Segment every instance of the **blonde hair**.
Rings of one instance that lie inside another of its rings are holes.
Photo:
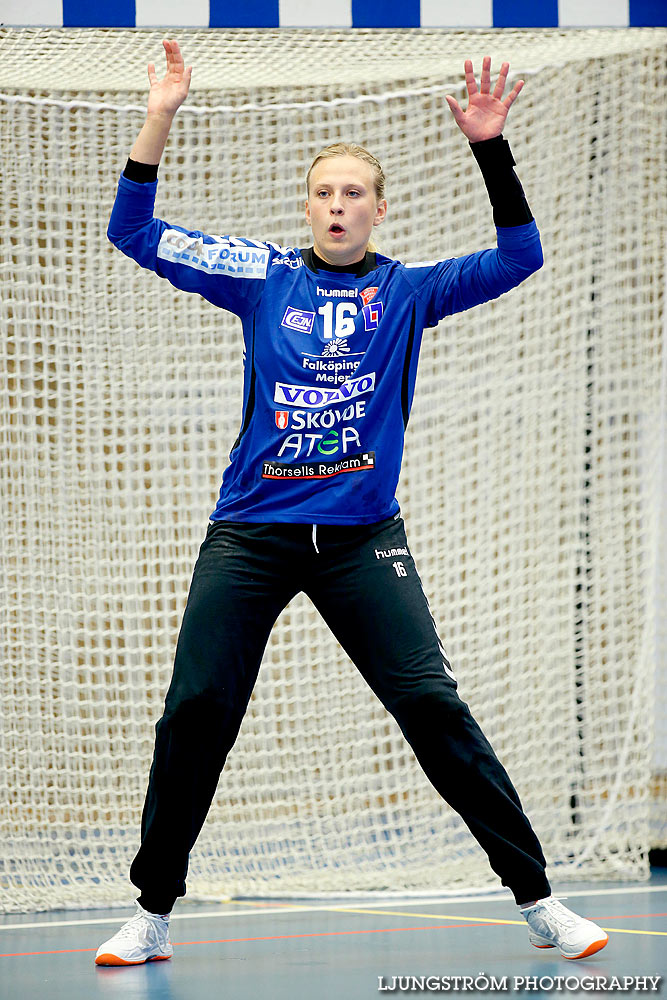
[[[307,192],[309,196],[310,186],[310,178],[313,170],[320,161],[329,158],[343,156],[351,156],[360,159],[371,167],[376,198],[378,202],[384,199],[386,179],[381,164],[369,151],[360,145],[353,143],[338,142],[329,145],[320,151],[313,160],[307,174],[306,181]],[[377,247],[372,237],[369,240],[367,250],[376,251]]]

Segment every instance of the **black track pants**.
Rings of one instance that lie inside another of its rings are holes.
[[[196,564],[179,637],[172,680],[166,698],[164,713],[156,727],[156,743],[142,820],[142,844],[129,872],[132,881],[141,891],[141,904],[152,912],[168,913],[177,897],[184,895],[189,855],[207,815],[225,760],[235,741],[253,689],[269,634],[280,612],[300,590],[307,594],[374,692],[396,720],[430,781],[445,800],[460,814],[489,857],[490,865],[520,903],[550,894],[543,853],[508,776],[458,693],[407,543],[402,519],[398,516],[375,524],[358,526],[263,524],[217,522],[210,524]]]

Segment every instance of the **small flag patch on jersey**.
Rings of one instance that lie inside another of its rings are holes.
[[[367,332],[375,330],[378,326],[383,313],[383,303],[379,301],[372,304],[368,304],[363,306],[364,325]]]
[[[374,287],[369,287],[363,290],[359,293],[361,298],[364,305],[368,305],[378,291],[378,287],[376,286]]]

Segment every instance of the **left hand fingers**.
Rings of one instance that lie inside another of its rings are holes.
[[[494,87],[493,97],[500,100],[502,97],[506,83],[509,67],[509,62],[503,62],[501,68],[495,88]]]
[[[489,94],[490,90],[490,76],[491,58],[487,56],[483,57],[482,71],[480,81],[480,94]]]
[[[524,80],[519,80],[514,86],[512,90],[505,100],[502,102],[508,110],[511,106],[520,92],[524,85]]]
[[[454,117],[456,122],[460,125],[464,118],[464,113],[460,106],[454,97],[450,95],[446,95],[446,100]]]
[[[464,64],[465,80],[469,98],[478,93],[472,60],[467,59]]]

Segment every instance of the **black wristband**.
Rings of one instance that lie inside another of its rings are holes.
[[[470,144],[471,149],[480,168],[493,210],[494,224],[500,227],[512,227],[527,224],[533,219],[520,182],[514,170],[515,163],[508,142],[501,135],[490,139]]]
[[[146,164],[128,158],[126,166],[123,172],[123,176],[138,183],[147,183],[156,181],[158,174],[158,165]]]

